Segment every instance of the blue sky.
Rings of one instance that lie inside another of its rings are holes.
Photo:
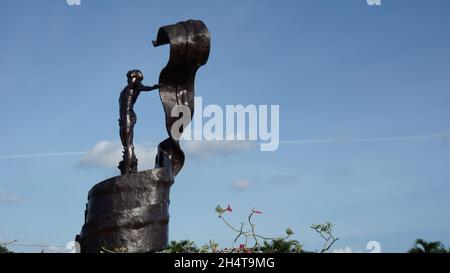
[[[264,212],[256,218],[256,228],[265,236],[280,236],[288,226],[296,232],[296,238],[309,250],[320,249],[322,241],[310,228],[311,224],[332,221],[339,239],[334,248],[350,247],[355,251],[365,251],[367,241],[379,241],[385,252],[406,251],[416,238],[439,240],[450,246],[450,167],[449,108],[450,58],[450,2],[443,0],[426,1],[384,0],[379,7],[368,6],[365,0],[331,1],[132,1],[118,0],[104,1],[82,0],[82,6],[68,6],[65,0],[17,1],[0,2],[0,141],[0,243],[14,239],[23,244],[65,245],[80,231],[87,192],[97,183],[117,173],[113,166],[118,142],[118,96],[126,81],[125,74],[129,69],[138,68],[144,72],[146,84],[154,84],[168,57],[168,47],[153,48],[151,44],[159,27],[192,18],[204,20],[212,34],[212,49],[209,61],[197,74],[196,95],[203,96],[203,104],[258,104],[280,105],[280,148],[275,152],[261,152],[250,147],[206,146],[190,147],[185,167],[177,178],[171,193],[170,239],[191,239],[201,244],[213,239],[225,246],[230,246],[234,236],[215,216],[214,209],[217,204],[231,204],[234,209],[229,220],[239,224],[253,206]],[[135,141],[141,148],[142,156],[151,160],[151,149],[166,137],[162,107],[156,92],[141,95],[136,106],[138,117]],[[41,251],[37,247],[12,246],[14,251]],[[45,156],[38,155],[68,152],[76,154]]]

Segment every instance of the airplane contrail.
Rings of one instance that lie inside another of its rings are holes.
[[[317,139],[291,140],[289,141],[280,141],[280,144],[297,144],[320,143],[325,143],[358,142],[377,142],[390,141],[413,140],[428,139],[439,138],[450,139],[450,134],[431,134],[427,135],[416,135],[412,136],[392,137],[367,138],[339,138]]]
[[[56,153],[36,154],[27,154],[7,155],[0,155],[0,159],[7,159],[26,158],[30,158],[49,157],[68,156],[76,156],[83,155],[87,152],[62,152],[60,153]]]
[[[415,135],[411,136],[391,137],[365,138],[337,138],[315,139],[306,139],[294,140],[280,141],[280,144],[298,144],[331,143],[339,143],[372,142],[396,141],[409,140],[434,139],[440,138],[450,140],[450,134],[429,134],[427,135]],[[32,158],[52,157],[71,156],[79,156],[84,155],[88,152],[63,152],[59,153],[30,154],[3,155],[0,155],[0,159],[9,159]]]

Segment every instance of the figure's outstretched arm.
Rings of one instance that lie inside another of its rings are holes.
[[[150,91],[160,88],[161,86],[160,84],[156,84],[152,86],[147,86],[143,85],[140,87],[140,91],[148,91],[146,92]]]

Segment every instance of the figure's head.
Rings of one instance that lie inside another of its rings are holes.
[[[142,72],[139,70],[130,70],[127,74],[128,82],[140,82],[142,81],[144,77]]]

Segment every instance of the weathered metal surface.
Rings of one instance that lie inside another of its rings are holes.
[[[119,98],[120,114],[119,124],[120,128],[120,136],[123,147],[123,160],[120,162],[118,167],[121,171],[121,175],[135,173],[138,171],[138,160],[135,155],[133,142],[134,134],[134,127],[137,121],[137,117],[134,111],[134,106],[141,92],[148,92],[159,88],[159,85],[150,86],[146,86],[141,83],[144,78],[143,73],[139,70],[132,70],[127,73],[128,84],[121,93]]]
[[[97,253],[101,251],[114,251],[118,249],[125,249],[129,252],[152,252],[164,249],[168,245],[169,199],[170,187],[173,183],[175,177],[183,167],[185,156],[179,145],[179,139],[172,135],[171,129],[178,117],[171,117],[171,110],[178,105],[186,105],[190,110],[190,123],[194,112],[194,81],[197,70],[208,61],[210,47],[210,36],[208,30],[202,21],[190,20],[159,28],[154,47],[170,43],[170,56],[168,64],[161,72],[158,85],[147,87],[141,84],[143,77],[142,72],[135,70],[130,71],[128,75],[128,86],[122,91],[120,100],[121,114],[120,120],[121,132],[121,139],[124,146],[124,159],[119,165],[122,175],[108,179],[94,186],[89,193],[87,207],[85,213],[85,223],[80,234],[75,238],[81,247],[81,253]],[[133,128],[137,118],[132,108],[140,92],[153,90],[160,88],[160,96],[165,113],[167,131],[170,137],[160,143],[154,169],[141,172],[137,172],[137,160],[134,154],[133,139]]]
[[[85,223],[77,240],[80,244],[82,253],[98,253],[102,251],[117,251],[117,249],[123,248],[132,253],[157,251],[165,248],[168,241],[168,229],[169,215],[168,210],[170,201],[169,196],[170,188],[173,182],[166,174],[164,169],[158,168],[128,175],[113,177],[98,184],[91,189],[88,195],[88,203],[85,215]]]
[[[179,145],[179,139],[173,136],[171,130],[178,117],[172,117],[171,112],[174,107],[178,105],[184,105],[189,107],[192,119],[194,112],[194,98],[195,94],[194,87],[195,76],[198,69],[208,61],[210,50],[210,34],[207,28],[203,22],[198,20],[190,20],[162,27],[158,31],[157,39],[152,43],[155,47],[170,43],[170,58],[165,68],[161,71],[159,79],[160,91],[160,97],[164,108],[166,120],[166,129],[170,137],[158,145],[158,154],[156,162],[156,167],[171,167],[173,176],[176,176],[184,165],[185,156]],[[164,165],[168,158],[171,166]]]

